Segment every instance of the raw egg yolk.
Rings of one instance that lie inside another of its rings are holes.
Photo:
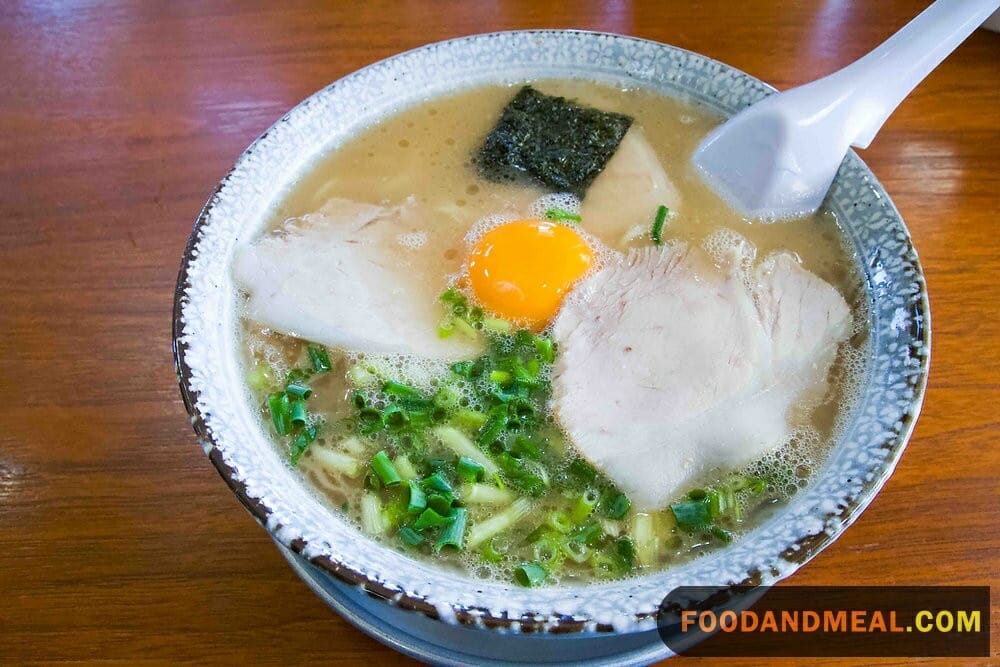
[[[565,295],[593,263],[593,251],[579,234],[567,226],[539,220],[519,220],[500,225],[486,232],[475,245],[468,259],[468,273],[473,293],[482,306],[503,318],[520,321],[535,329],[542,328],[555,316]]]

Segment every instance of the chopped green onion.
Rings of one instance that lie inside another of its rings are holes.
[[[621,519],[627,514],[631,506],[630,500],[624,494],[618,493],[611,501],[606,510],[606,515],[613,519]]]
[[[502,545],[498,544],[498,538],[494,537],[484,543],[480,551],[480,555],[484,561],[492,563],[499,563],[506,557],[507,551]]]
[[[278,435],[284,436],[291,432],[292,428],[292,423],[290,409],[290,401],[288,395],[284,392],[270,394],[267,400],[268,407],[275,430]]]
[[[455,329],[467,337],[474,339],[478,337],[478,333],[475,328],[464,319],[456,317],[451,321]]]
[[[561,221],[580,222],[582,219],[580,215],[558,207],[553,207],[546,210],[545,215],[546,218],[552,220]]]
[[[548,575],[547,570],[542,565],[535,563],[523,563],[515,569],[514,574],[515,582],[524,587],[534,587],[544,582]]]
[[[307,420],[307,413],[304,400],[296,399],[290,402],[290,417],[293,427],[304,426]]]
[[[401,483],[401,478],[385,451],[381,450],[373,456],[370,465],[371,469],[378,477],[385,486],[393,486]]]
[[[265,366],[261,365],[256,367],[247,375],[247,382],[252,389],[262,392],[271,387],[273,383],[273,377],[270,370]]]
[[[551,511],[546,518],[546,523],[558,532],[564,534],[569,533],[573,527],[573,523],[567,515],[563,512],[557,511]]]
[[[632,522],[632,536],[634,540],[634,548],[637,559],[642,565],[649,567],[656,565],[659,551],[659,538],[654,529],[652,515],[641,513],[634,516]]]
[[[578,497],[571,512],[570,517],[574,523],[579,523],[588,517],[594,510],[600,497],[595,489],[590,488]]]
[[[585,543],[567,539],[560,540],[560,548],[563,554],[575,563],[584,563],[589,557],[592,550]]]
[[[427,506],[443,516],[450,516],[454,497],[450,494],[429,494],[426,499]]]
[[[301,457],[315,439],[317,431],[316,427],[308,427],[298,434],[293,440],[290,446],[290,461],[292,465],[297,465]]]
[[[437,331],[437,334],[440,339],[444,339],[448,338],[453,334],[455,329],[454,324],[454,317],[440,321]]]
[[[388,395],[398,398],[414,398],[418,399],[422,397],[421,393],[416,389],[408,385],[389,380],[382,384],[382,391]]]
[[[417,472],[409,458],[406,454],[401,454],[393,462],[398,473],[402,479],[408,481],[415,480],[418,476]]]
[[[584,543],[590,546],[596,546],[601,540],[604,534],[601,525],[595,522],[591,522],[576,529],[567,539],[578,542]]]
[[[490,372],[489,378],[491,382],[495,382],[503,386],[511,384],[514,378],[510,372],[501,370],[495,370]]]
[[[467,482],[475,482],[479,480],[483,477],[485,472],[484,467],[477,462],[466,456],[460,456],[457,465],[457,473],[460,478]]]
[[[728,544],[732,541],[732,534],[728,531],[716,526],[711,527],[709,532],[715,537],[721,541]]]
[[[569,473],[584,483],[591,483],[597,478],[597,473],[595,469],[588,464],[585,460],[577,458],[572,461],[567,469]]]
[[[295,382],[287,384],[286,391],[289,395],[303,399],[307,399],[311,396],[312,392],[311,388],[304,384]]]
[[[388,522],[383,512],[381,503],[377,495],[371,492],[367,492],[362,497],[360,503],[362,528],[367,534],[376,535],[384,533],[389,527]]]
[[[462,396],[458,389],[453,385],[449,384],[439,389],[433,398],[433,404],[437,407],[446,410],[453,410],[459,406]]]
[[[486,423],[488,416],[484,413],[473,410],[459,410],[452,418],[451,422],[462,428],[472,431],[477,431]]]
[[[399,529],[398,536],[404,543],[410,546],[417,546],[424,542],[424,537],[418,532],[409,526],[404,526]]]
[[[514,326],[506,320],[492,317],[484,317],[482,320],[482,324],[484,329],[497,333],[503,334],[510,333]]]
[[[651,232],[651,239],[656,246],[662,245],[662,232],[669,210],[666,206],[660,205],[657,210]]]
[[[472,371],[475,363],[471,361],[461,361],[453,364],[449,367],[452,372],[463,377],[468,378],[472,378]]]
[[[454,511],[453,520],[443,531],[440,537],[434,546],[434,551],[439,551],[446,546],[450,546],[460,551],[463,549],[463,542],[467,517],[467,512],[465,508],[456,508]]]
[[[317,447],[312,450],[311,457],[324,469],[339,472],[351,478],[357,478],[361,472],[362,463],[353,455],[329,449],[325,447]]]
[[[622,537],[615,540],[615,550],[617,555],[621,559],[626,571],[632,570],[636,556],[634,544],[632,540],[626,537]]]
[[[422,512],[427,506],[427,501],[425,493],[418,483],[411,479],[408,482],[409,493],[407,510],[409,513],[416,514]]]
[[[441,515],[433,509],[428,508],[422,512],[416,521],[411,526],[416,529],[422,529],[432,527],[438,527],[450,524],[454,518]]]
[[[330,371],[332,367],[327,351],[323,347],[313,346],[308,346],[307,351],[314,371],[318,373]]]
[[[540,360],[545,363],[553,363],[555,356],[553,339],[546,337],[540,337],[534,337],[533,343]]]
[[[525,498],[518,498],[505,510],[483,521],[475,523],[470,529],[468,539],[468,546],[473,549],[499,533],[513,526],[528,514],[532,508],[530,501]]]
[[[468,504],[495,505],[509,505],[514,498],[513,494],[509,491],[487,484],[475,483],[463,486],[460,490],[459,496],[463,503]]]
[[[550,570],[557,567],[563,556],[559,540],[551,535],[545,535],[533,543],[533,554],[536,561],[548,567]]]
[[[505,406],[500,405],[491,409],[487,420],[483,425],[478,433],[476,441],[481,446],[486,446],[490,445],[496,441],[507,426],[507,418]]]
[[[711,520],[710,510],[708,504],[703,500],[693,500],[672,504],[670,507],[679,527],[685,530],[691,530],[707,526]]]
[[[310,369],[292,368],[286,375],[285,384],[302,383],[306,381],[315,371]]]
[[[435,491],[446,494],[454,495],[454,489],[443,476],[440,471],[439,471],[423,479],[423,485],[425,489]]]
[[[459,475],[462,475],[461,464],[461,458],[469,459],[482,467],[484,474],[491,476],[498,472],[498,467],[484,452],[477,447],[473,441],[460,431],[450,426],[439,426],[433,430],[434,435],[438,438],[440,442],[453,452],[460,457]]]

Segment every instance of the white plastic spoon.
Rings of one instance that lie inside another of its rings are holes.
[[[768,97],[744,110],[707,135],[693,155],[694,164],[711,187],[749,218],[766,220],[788,218],[816,210],[822,202],[849,147],[867,148],[889,115],[926,76],[1000,6],[1000,0],[937,0],[896,34],[858,61],[820,80]]]

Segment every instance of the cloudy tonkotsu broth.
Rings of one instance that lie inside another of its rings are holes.
[[[250,389],[264,424],[283,456],[296,452],[296,467],[334,511],[342,511],[374,538],[415,556],[526,586],[623,577],[667,567],[737,539],[802,486],[822,460],[855,388],[866,338],[861,286],[833,215],[827,211],[796,221],[766,224],[746,222],[702,184],[688,162],[695,145],[721,119],[693,105],[642,91],[616,89],[578,80],[533,82],[542,93],[567,97],[582,105],[632,116],[654,152],[678,195],[663,227],[664,246],[654,246],[646,232],[612,244],[589,235],[586,197],[580,221],[556,221],[592,248],[591,265],[577,284],[608,291],[598,277],[632,248],[639,265],[661,251],[679,257],[664,276],[707,275],[735,246],[756,248],[743,262],[757,267],[775,252],[789,253],[787,271],[851,308],[829,353],[829,374],[790,387],[791,407],[777,420],[788,427],[781,445],[733,468],[704,462],[696,473],[677,470],[678,487],[664,491],[654,508],[649,495],[630,489],[630,465],[563,422],[601,394],[572,383],[581,376],[560,357],[589,360],[591,352],[568,332],[593,326],[568,320],[575,310],[565,306],[554,328],[548,320],[521,334],[493,309],[478,304],[467,273],[472,250],[490,231],[512,220],[543,216],[555,208],[578,211],[572,199],[537,201],[552,189],[523,182],[493,182],[482,177],[472,159],[519,86],[488,86],[424,102],[364,131],[315,165],[276,208],[263,238],[313,232],[330,212],[364,221],[379,207],[401,217],[399,231],[354,246],[358,253],[382,252],[387,264],[406,264],[415,246],[435,259],[413,278],[431,283],[422,294],[441,317],[430,323],[429,341],[442,334],[448,346],[467,334],[474,353],[421,362],[421,353],[387,355],[319,344],[283,333],[254,319],[254,312],[278,313],[252,293],[241,333]],[[780,262],[760,274],[744,267],[720,281],[732,300],[723,305],[756,322],[762,283],[780,274]],[[799,361],[784,359],[773,316],[765,315],[755,356],[780,369]],[[676,438],[709,437],[702,425],[683,423]],[[569,297],[584,318],[592,307],[580,288]],[[730,400],[741,406],[756,399],[750,389]],[[617,312],[628,313],[629,290],[623,289]],[[626,406],[607,411],[609,421],[628,414]],[[746,423],[772,422],[751,409]],[[698,291],[677,292],[674,306]],[[504,424],[500,435],[486,434],[495,422]],[[397,323],[391,323],[373,328],[391,334]],[[282,425],[272,415],[290,409]],[[653,206],[644,225],[651,225],[658,210]],[[420,210],[417,224],[404,216]]]

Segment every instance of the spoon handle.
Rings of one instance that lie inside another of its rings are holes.
[[[866,149],[880,128],[899,104],[933,69],[953,51],[1000,6],[1000,0],[937,0],[900,30],[864,57],[816,83],[841,84],[843,92],[852,91],[852,134],[851,145]]]

